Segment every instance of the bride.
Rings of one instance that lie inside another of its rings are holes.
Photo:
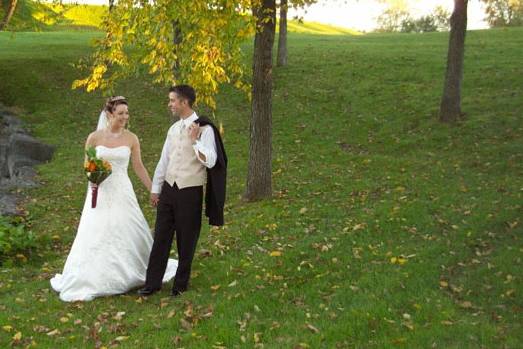
[[[91,207],[91,190],[88,190],[77,233],[64,267],[62,274],[57,274],[50,280],[52,288],[60,294],[60,299],[64,301],[87,301],[97,297],[124,293],[144,284],[148,260],[153,241],[149,227],[139,206],[130,180],[127,173],[129,159],[136,174],[147,189],[151,190],[151,180],[141,160],[140,145],[137,136],[125,128],[129,119],[128,104],[123,96],[109,98],[101,115],[97,130],[89,135],[86,142],[86,147],[95,147],[97,156],[110,162],[112,166],[112,174],[99,185],[96,209]],[[177,261],[170,259],[163,281],[168,282],[176,273]]]

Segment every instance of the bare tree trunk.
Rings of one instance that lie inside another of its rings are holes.
[[[277,66],[286,66],[287,64],[287,20],[288,0],[280,0],[280,10],[279,33],[278,44],[277,61]]]
[[[249,201],[253,201],[272,196],[272,171],[271,167],[272,153],[271,145],[272,131],[272,55],[275,33],[275,17],[276,7],[275,0],[262,0],[260,7],[252,9],[257,22],[257,30],[255,36],[253,63],[252,104],[250,130],[250,142],[248,172],[246,192],[244,198]]]
[[[11,0],[9,4],[9,6],[6,12],[2,21],[1,23],[0,21],[0,31],[4,30],[7,26],[13,15],[16,9],[17,3],[18,0]]]
[[[175,46],[179,45],[182,41],[183,37],[182,38],[182,34],[178,20],[174,20],[176,21],[173,21],[173,42]],[[173,67],[174,77],[175,75],[175,78],[179,71],[179,65],[180,67],[179,59],[180,58],[176,57]]]
[[[444,89],[440,107],[440,113],[439,117],[441,122],[455,122],[461,115],[461,84],[463,77],[464,48],[467,22],[467,6],[468,0],[454,0],[454,10],[450,20],[451,27],[449,39],[449,44],[447,60],[447,65]]]

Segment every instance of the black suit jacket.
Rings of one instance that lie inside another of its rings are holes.
[[[207,117],[200,117],[194,122],[202,126],[211,126],[213,130],[216,146],[217,159],[214,167],[206,169],[207,173],[207,181],[205,199],[205,214],[209,219],[209,225],[220,226],[224,225],[224,205],[226,193],[226,184],[227,158],[222,139],[219,131],[213,123]]]

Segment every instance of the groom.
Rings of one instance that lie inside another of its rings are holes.
[[[145,287],[141,288],[137,293],[143,296],[148,296],[160,290],[168,261],[170,249],[175,235],[179,260],[171,295],[175,297],[187,290],[191,271],[192,262],[201,228],[203,186],[206,182],[205,213],[209,218],[209,224],[218,226],[223,225],[223,211],[225,196],[227,159],[219,131],[208,119],[198,116],[192,108],[196,98],[195,90],[190,85],[178,85],[169,88],[169,108],[174,115],[180,118],[169,129],[159,162],[155,170],[151,194],[151,202],[157,209],[154,241],[147,270]]]

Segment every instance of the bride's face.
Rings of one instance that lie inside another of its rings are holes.
[[[111,115],[112,116],[111,121],[113,127],[125,127],[126,123],[128,122],[129,118],[128,106],[124,104],[120,104],[115,107],[115,109]]]

